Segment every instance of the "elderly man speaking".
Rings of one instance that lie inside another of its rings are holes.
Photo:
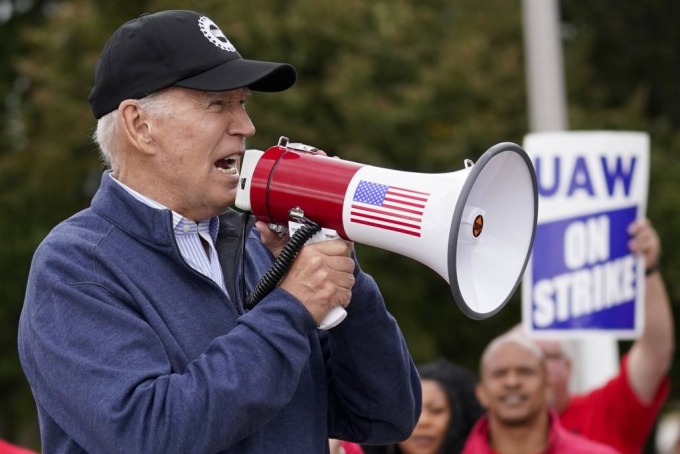
[[[365,443],[390,443],[407,438],[418,420],[421,396],[419,380],[398,325],[388,312],[375,282],[357,266],[351,244],[338,239],[305,246],[279,286],[250,311],[244,308],[244,290],[251,291],[283,245],[279,235],[229,208],[234,202],[239,178],[239,161],[255,129],[244,107],[251,91],[279,92],[292,86],[297,76],[291,65],[243,59],[219,27],[205,15],[189,11],[167,11],[139,16],[120,27],[107,42],[99,60],[89,101],[98,123],[95,137],[108,166],[91,206],[57,226],[38,247],[32,264],[19,331],[20,358],[38,407],[43,453],[96,453],[327,453],[329,437]],[[347,320],[329,331],[317,331],[318,324],[336,304],[347,308]]]

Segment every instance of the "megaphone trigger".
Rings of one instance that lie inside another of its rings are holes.
[[[283,235],[288,232],[287,228],[281,225],[273,223],[268,223],[267,225],[269,229],[273,231],[279,235]]]
[[[336,239],[340,238],[337,232],[331,229],[322,228],[311,237],[311,238],[307,240],[306,244],[311,244],[322,241]],[[288,230],[291,236],[301,228],[303,224],[298,222],[292,221],[288,221]]]

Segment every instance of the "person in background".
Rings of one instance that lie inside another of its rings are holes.
[[[611,454],[619,452],[612,448],[566,431],[561,425],[558,416],[549,406],[551,390],[543,352],[531,339],[519,332],[511,332],[493,340],[484,351],[480,363],[480,383],[477,387],[477,397],[488,413],[480,419],[473,428],[462,454]]]
[[[28,449],[17,446],[8,442],[4,440],[0,439],[0,454],[36,454],[35,452]]]
[[[352,443],[335,439],[330,439],[329,442],[330,450],[330,454],[365,454],[360,445]]]
[[[364,446],[365,454],[459,454],[470,431],[477,420],[484,412],[475,395],[476,378],[471,372],[444,359],[433,362],[418,366],[423,394],[422,412],[415,430],[407,440],[397,444],[386,446]]]
[[[680,411],[676,410],[665,414],[660,418],[656,428],[655,441],[655,445],[657,454],[680,454]]]
[[[90,207],[54,227],[33,256],[19,329],[19,355],[38,408],[42,445],[45,452],[74,453],[328,453],[330,437],[383,444],[407,439],[420,416],[420,381],[397,322],[388,312],[376,282],[359,268],[352,244],[337,239],[304,246],[280,283],[255,306],[245,304],[246,296],[269,269],[287,238],[233,209],[239,181],[239,163],[255,128],[244,106],[252,91],[284,91],[293,85],[297,75],[291,65],[243,59],[217,25],[206,16],[192,11],[173,10],[141,15],[121,26],[108,40],[98,62],[89,101],[97,121],[96,140],[108,167]],[[329,331],[317,329],[328,312],[339,305],[347,308],[347,319]]]
[[[603,386],[583,395],[575,396],[570,394],[569,386],[572,370],[571,362],[562,344],[558,341],[536,340],[546,357],[550,377],[554,390],[554,408],[560,416],[563,426],[570,431],[609,445],[626,454],[638,454],[642,451],[661,407],[669,392],[669,381],[668,376],[674,351],[674,327],[671,307],[659,267],[660,239],[648,219],[642,219],[629,225],[629,232],[632,238],[628,246],[632,252],[643,256],[646,269],[644,311],[644,326],[641,334],[621,361],[619,374]]]

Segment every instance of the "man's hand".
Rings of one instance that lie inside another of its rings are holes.
[[[263,243],[271,252],[276,259],[287,242],[289,238],[288,232],[280,234],[270,229],[266,223],[261,221],[256,221],[255,227],[260,233],[261,239]]]
[[[352,294],[351,290],[355,282],[353,274],[355,264],[351,256],[352,244],[339,239],[320,242],[304,246],[296,258],[288,273],[279,286],[292,294],[307,308],[317,323],[320,323],[332,308],[339,305],[346,307],[350,302]]]
[[[656,232],[652,227],[648,219],[644,218],[633,222],[628,228],[628,233],[633,237],[629,243],[629,249],[636,254],[641,254],[644,258],[645,268],[648,269],[655,265],[659,259],[660,247],[660,241]]]

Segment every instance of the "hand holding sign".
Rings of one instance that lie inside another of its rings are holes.
[[[628,232],[633,238],[629,243],[629,247],[632,252],[643,256],[646,270],[650,270],[657,266],[659,258],[660,246],[660,241],[656,231],[652,228],[648,219],[644,218],[636,221],[629,226]]]

